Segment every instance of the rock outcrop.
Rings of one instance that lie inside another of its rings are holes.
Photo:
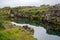
[[[48,20],[46,21],[51,22],[56,24],[60,24],[60,7],[53,7],[51,8],[46,11],[45,12],[45,20]]]

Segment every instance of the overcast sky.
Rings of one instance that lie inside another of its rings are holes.
[[[20,6],[39,6],[43,4],[48,4],[52,5],[60,3],[60,0],[0,0],[0,7],[11,6],[11,7]]]

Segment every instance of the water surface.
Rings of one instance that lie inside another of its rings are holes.
[[[38,39],[39,40],[60,40],[60,36],[55,35],[51,35],[46,33],[46,29],[42,28],[44,27],[39,26],[35,26],[28,24],[20,24],[13,22],[10,23],[15,24],[18,26],[21,26],[28,25],[28,27],[30,27],[34,29],[34,37]]]

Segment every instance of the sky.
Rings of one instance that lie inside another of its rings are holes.
[[[52,5],[60,3],[60,0],[0,0],[0,8],[3,7],[8,6],[12,7],[21,6],[39,6],[44,4],[48,4]]]

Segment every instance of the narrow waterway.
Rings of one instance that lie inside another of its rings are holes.
[[[34,37],[38,39],[39,40],[60,40],[60,36],[54,35],[50,35],[46,33],[46,29],[42,28],[44,27],[38,26],[39,27],[28,24],[20,24],[13,22],[10,23],[14,24],[18,26],[21,26],[28,25],[28,27],[30,27],[34,29]]]

